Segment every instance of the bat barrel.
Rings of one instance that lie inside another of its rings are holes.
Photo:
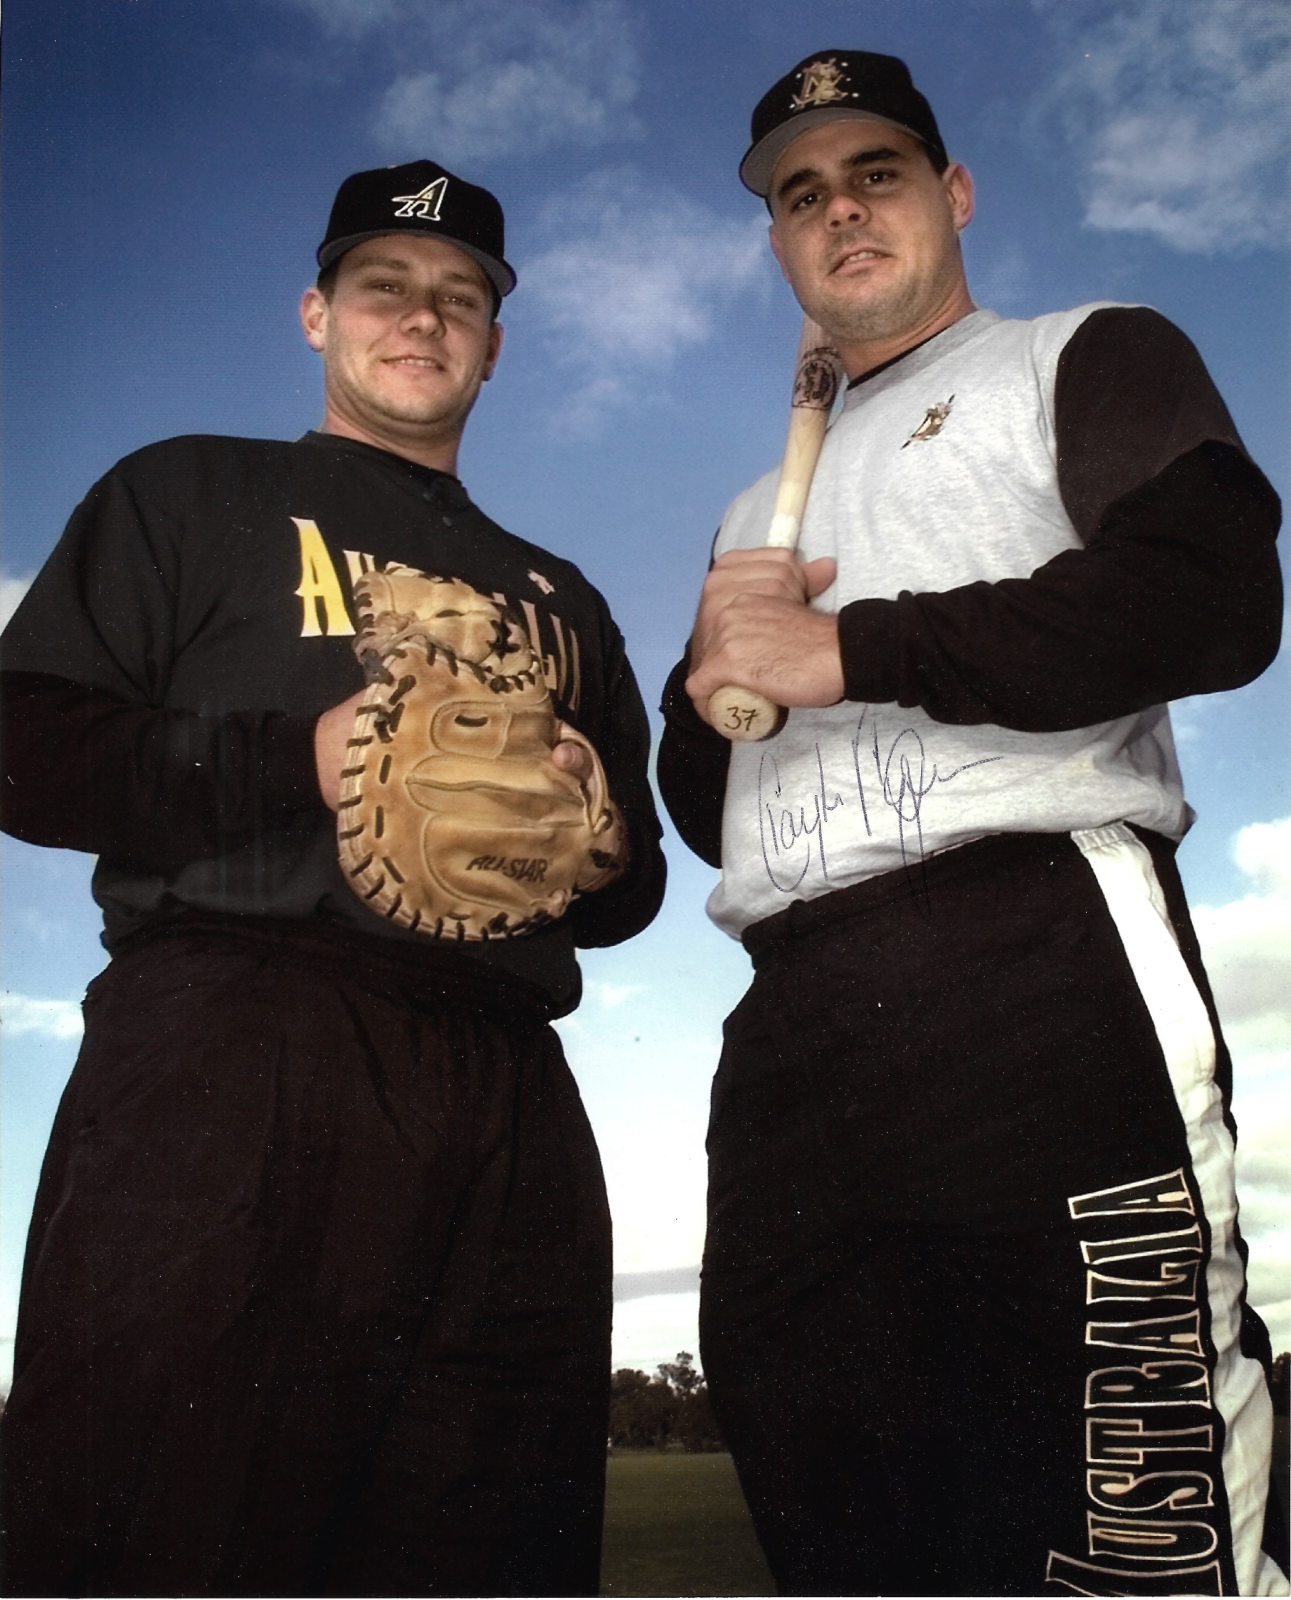
[[[789,425],[771,524],[765,542],[768,547],[796,549],[814,472],[837,391],[842,367],[825,331],[805,317],[797,355]],[[783,726],[787,712],[759,692],[728,685],[712,694],[707,706],[708,722],[731,742],[755,742],[771,737]]]

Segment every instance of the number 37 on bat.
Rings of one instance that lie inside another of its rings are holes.
[[[723,708],[726,714],[722,726],[732,732],[750,732],[758,715],[757,709],[742,707],[736,704],[729,704]]]

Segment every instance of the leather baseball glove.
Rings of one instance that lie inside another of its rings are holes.
[[[623,871],[627,835],[593,746],[557,717],[523,623],[514,613],[464,583],[393,564],[365,574],[354,585],[360,624],[354,646],[370,686],[356,717],[337,815],[340,862],[353,891],[379,916],[432,937],[475,941],[522,934],[563,915],[575,895],[600,889]],[[591,755],[593,773],[585,783],[553,764],[550,753],[559,740],[581,744]]]

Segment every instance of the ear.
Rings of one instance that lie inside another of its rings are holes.
[[[499,356],[503,341],[504,331],[501,325],[495,322],[490,327],[483,378],[487,382],[492,376]]]
[[[966,227],[974,215],[974,187],[970,173],[961,163],[955,162],[950,164],[940,178],[949,199],[954,226],[957,232]]]
[[[311,286],[304,291],[299,310],[300,318],[305,337],[311,348],[320,353],[324,352],[328,309],[327,299],[316,287]]]

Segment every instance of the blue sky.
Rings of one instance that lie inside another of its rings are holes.
[[[965,248],[977,303],[1020,317],[1100,298],[1154,304],[1195,338],[1251,449],[1284,497],[1288,494],[1288,8],[1272,0],[782,0],[7,0],[4,23],[3,600],[11,606],[90,483],[122,454],[158,437],[197,431],[291,438],[320,418],[319,372],[294,319],[336,184],[351,170],[428,155],[499,193],[520,286],[506,304],[504,357],[469,426],[460,469],[469,490],[496,520],[578,562],[611,600],[651,706],[686,635],[713,531],[729,498],[778,458],[798,313],[766,249],[764,212],[734,177],[753,103],[795,61],[822,48],[871,48],[903,55],[936,110],[949,149],[975,173],[979,204]],[[586,959],[587,1001],[562,1030],[601,1143],[616,1218],[617,1363],[649,1367],[694,1344],[707,1095],[723,1017],[747,982],[746,958],[702,914],[712,876],[670,837],[671,895],[658,924],[631,945]],[[1245,1226],[1253,1241],[1253,1295],[1275,1326],[1275,1349],[1291,1346],[1287,1188],[1291,935],[1288,669],[1285,654],[1256,686],[1178,708],[1176,722],[1189,793],[1200,819],[1180,854],[1238,1064]],[[3,1200],[0,1335],[9,1335],[27,1213],[46,1131],[77,1045],[79,994],[102,961],[85,858],[5,843]]]

